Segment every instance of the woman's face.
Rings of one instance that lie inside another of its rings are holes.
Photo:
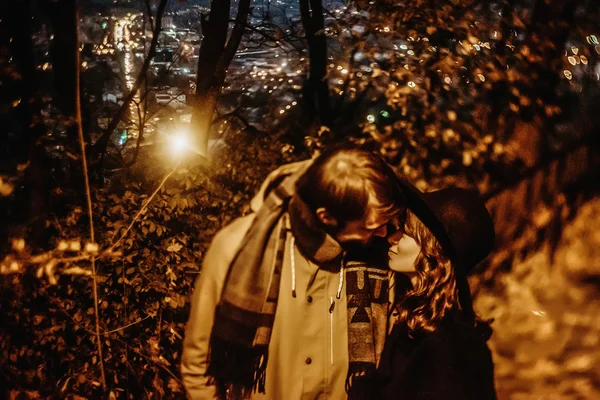
[[[391,235],[388,240],[392,246],[390,249],[390,268],[395,271],[410,275],[414,275],[416,271],[415,267],[416,261],[422,250],[421,246],[418,241],[420,240],[418,233],[418,228],[421,224],[418,218],[411,212],[408,209],[402,224],[395,235]]]
[[[405,234],[397,242],[391,246],[389,256],[390,254],[390,267],[393,271],[408,274],[415,273],[415,261],[421,250],[421,248],[413,238]]]

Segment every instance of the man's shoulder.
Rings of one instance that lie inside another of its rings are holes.
[[[249,214],[245,216],[237,218],[217,232],[210,246],[221,249],[229,249],[232,254],[237,250],[245,235],[254,220],[255,214]]]

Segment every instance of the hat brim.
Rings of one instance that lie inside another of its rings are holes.
[[[447,256],[452,259],[455,257],[455,252],[448,234],[445,229],[443,224],[438,218],[430,205],[426,199],[426,194],[407,181],[400,178],[399,179],[400,186],[403,192],[408,209],[428,228],[441,245]]]

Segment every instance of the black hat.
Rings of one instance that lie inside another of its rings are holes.
[[[410,211],[417,216],[432,233],[440,243],[444,251],[452,262],[456,271],[465,275],[488,256],[494,247],[495,235],[493,220],[484,203],[477,192],[467,189],[455,187],[451,187],[431,192],[423,193],[410,184],[403,182],[407,205]]]

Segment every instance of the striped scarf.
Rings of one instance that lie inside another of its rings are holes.
[[[216,385],[221,397],[226,398],[230,392],[247,399],[254,390],[264,394],[268,349],[279,293],[279,286],[284,255],[286,232],[283,216],[288,212],[292,231],[299,249],[303,255],[318,265],[337,263],[339,269],[344,252],[337,242],[321,230],[306,206],[294,193],[296,180],[305,170],[307,166],[305,162],[292,169],[288,168],[284,177],[278,177],[278,183],[265,199],[243,240],[230,266],[220,301],[215,312],[215,319],[210,342],[209,363],[207,374]],[[346,263],[346,292],[348,299],[348,337],[349,371],[346,388],[351,396],[353,388],[364,386],[356,382],[365,382],[375,371],[383,346],[387,330],[388,275],[387,264],[378,269],[357,257]]]

